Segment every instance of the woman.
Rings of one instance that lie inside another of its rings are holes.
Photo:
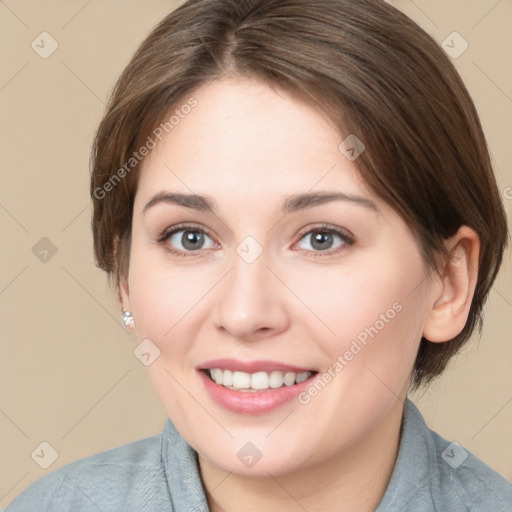
[[[408,18],[382,1],[310,0],[203,0],[186,2],[162,21],[143,43],[119,79],[95,139],[91,185],[96,263],[109,274],[122,302],[124,325],[139,339],[138,354],[169,417],[163,433],[66,465],[30,486],[6,509],[10,512],[26,510],[324,511],[471,510],[511,511],[511,486],[475,456],[431,431],[407,396],[408,388],[426,385],[439,374],[481,321],[481,310],[500,266],[507,241],[507,225],[478,116],[461,80],[437,44]]]

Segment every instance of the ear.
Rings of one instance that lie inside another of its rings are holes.
[[[480,240],[477,233],[467,226],[461,226],[455,235],[445,242],[450,254],[448,261],[444,263],[440,273],[439,284],[435,289],[432,299],[432,304],[424,326],[423,337],[432,342],[444,342],[452,339],[460,333],[466,324],[477,282],[480,248]]]

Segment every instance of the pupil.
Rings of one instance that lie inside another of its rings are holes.
[[[326,242],[330,242],[332,243],[332,234],[323,232],[317,232],[317,234],[313,237],[313,241],[312,243],[313,247],[321,249],[325,249],[326,245],[325,241]],[[328,247],[331,244],[327,243]],[[318,247],[315,247],[316,244],[318,244]]]
[[[200,233],[195,231],[189,231],[184,233],[182,242],[184,247],[187,249],[193,250],[201,246],[203,241],[204,236]]]

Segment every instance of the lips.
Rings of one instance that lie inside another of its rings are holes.
[[[219,359],[203,363],[197,369],[207,392],[216,403],[224,408],[236,413],[253,414],[268,412],[295,398],[301,391],[307,387],[318,372],[315,370],[273,361],[242,361],[231,359]]]

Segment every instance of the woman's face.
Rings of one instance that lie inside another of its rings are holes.
[[[417,242],[400,216],[367,189],[357,172],[348,140],[343,154],[338,147],[343,139],[327,121],[305,105],[253,79],[223,79],[193,91],[198,105],[182,118],[143,163],[134,206],[129,275],[123,293],[123,306],[134,314],[136,335],[143,351],[149,377],[167,413],[183,437],[200,455],[229,472],[250,475],[283,474],[328,460],[372,439],[377,447],[391,416],[399,417],[428,311],[433,301],[432,285],[426,278]]]

